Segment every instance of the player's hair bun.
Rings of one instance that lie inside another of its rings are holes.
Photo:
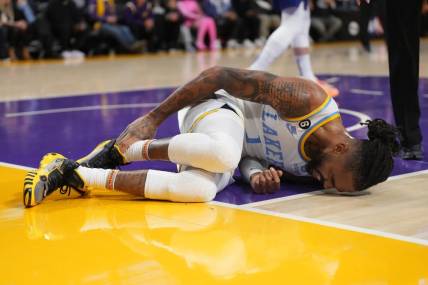
[[[381,119],[375,119],[371,120],[368,120],[361,125],[367,125],[368,129],[368,136],[369,140],[374,142],[376,141],[389,148],[393,155],[397,155],[400,150],[400,143],[398,138],[399,134],[398,129]]]

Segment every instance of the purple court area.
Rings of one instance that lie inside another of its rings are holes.
[[[0,103],[0,149],[4,150],[0,153],[0,161],[15,164],[33,167],[37,167],[40,159],[45,153],[54,151],[75,159],[85,155],[99,142],[108,138],[114,138],[133,120],[139,116],[144,114],[170,94],[173,89],[169,88],[161,88],[147,90],[89,95],[35,100],[28,100]],[[341,94],[337,99],[340,108],[368,115],[372,118],[382,118],[393,123],[393,115],[390,103],[388,77],[335,76],[330,75],[321,77],[329,80],[341,90]],[[241,183],[235,183],[217,195],[215,200],[235,204],[242,204],[313,191],[320,187],[313,185],[284,184],[279,192],[271,195],[262,195],[252,194],[249,187]],[[404,161],[397,158],[393,175],[428,169],[428,157],[423,161]],[[428,125],[428,79],[420,79],[420,99],[422,112],[421,125],[423,132],[427,135]],[[177,170],[174,164],[163,162],[142,162],[126,167],[126,169],[141,169],[152,168],[173,171]],[[168,137],[178,133],[178,128],[176,116],[171,116],[159,129],[157,137]],[[350,112],[341,114],[347,128],[359,123],[359,116]],[[351,132],[355,137],[365,137],[366,128]],[[428,137],[426,137],[424,147],[428,151]]]

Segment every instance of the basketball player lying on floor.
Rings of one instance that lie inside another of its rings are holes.
[[[175,91],[154,109],[130,124],[117,139],[101,143],[87,156],[76,162],[54,153],[45,155],[38,170],[28,172],[24,182],[24,204],[28,207],[38,204],[48,195],[60,187],[71,187],[83,193],[92,187],[116,190],[152,199],[186,202],[205,202],[214,199],[217,193],[233,182],[232,175],[239,164],[241,171],[256,193],[270,193],[279,190],[281,175],[298,179],[310,176],[323,184],[324,188],[335,188],[341,192],[359,191],[386,180],[393,168],[393,156],[399,149],[394,128],[381,120],[367,122],[369,140],[358,140],[349,135],[342,123],[336,103],[315,83],[306,79],[281,77],[265,72],[218,67],[213,67],[203,72],[197,77]],[[176,173],[155,170],[125,171],[114,170],[120,165],[143,160],[166,160],[180,165],[180,171]],[[178,111],[180,134],[172,137],[153,140],[158,126],[169,116]]]

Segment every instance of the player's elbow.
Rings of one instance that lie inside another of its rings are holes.
[[[221,76],[225,71],[225,67],[218,66],[214,66],[207,69],[202,72],[201,71],[200,77],[204,78],[205,79],[210,77],[214,77]]]

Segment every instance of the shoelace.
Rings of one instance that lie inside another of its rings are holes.
[[[61,186],[59,190],[60,192],[60,194],[64,195],[68,193],[68,196],[70,196],[72,188],[73,189],[74,189],[73,187],[66,185],[62,185],[64,186]]]
[[[64,185],[64,183],[61,174],[60,174],[56,172],[52,172],[47,178],[48,179],[47,182],[48,185],[51,190],[47,193],[45,194],[47,195],[54,191],[54,190],[58,188],[62,188]]]
[[[63,178],[61,174],[59,174],[55,173],[55,174],[49,176],[48,181],[49,186],[53,186],[52,191],[53,193],[54,189],[55,189],[59,188],[59,192],[63,195],[68,194],[69,197],[72,189],[76,189],[74,187],[67,185],[64,184]]]

